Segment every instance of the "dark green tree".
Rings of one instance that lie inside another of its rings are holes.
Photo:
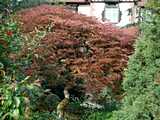
[[[123,89],[125,90],[126,94],[126,95],[123,100],[121,109],[113,114],[113,120],[160,120],[160,15],[158,9],[159,11],[160,2],[157,1],[159,0],[152,0],[147,6],[149,9],[146,14],[147,14],[141,26],[141,35],[137,41],[135,45],[135,53],[130,57],[128,65],[128,69],[125,72],[125,77],[123,83]]]

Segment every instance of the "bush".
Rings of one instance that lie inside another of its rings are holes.
[[[2,120],[7,119],[21,119],[24,115],[25,108],[24,107],[25,102],[24,97],[19,95],[20,84],[21,84],[22,87],[24,84],[20,82],[20,83],[15,83],[21,80],[19,80],[20,77],[15,76],[20,73],[19,72],[16,68],[16,63],[14,62],[10,59],[11,55],[17,53],[19,46],[19,42],[21,39],[19,35],[19,30],[18,32],[17,24],[12,22],[9,20],[4,20],[6,21],[2,23],[4,24],[0,24],[0,66],[1,64],[0,71],[0,117]]]
[[[23,10],[17,13],[18,20],[21,25],[21,31],[26,37],[24,42],[23,49],[20,54],[19,58],[27,57],[25,56],[29,54],[30,62],[26,67],[25,73],[30,76],[41,81],[43,88],[47,89],[51,89],[51,92],[57,95],[63,100],[63,93],[64,87],[68,88],[71,95],[71,97],[76,97],[80,98],[84,96],[84,92],[90,92],[97,95],[103,87],[107,86],[111,86],[111,88],[116,94],[120,94],[120,85],[123,75],[123,69],[126,67],[129,55],[132,54],[133,50],[132,44],[134,43],[135,34],[127,35],[127,32],[114,27],[110,24],[102,24],[91,18],[78,14],[66,9],[58,7],[46,5],[43,5],[29,9]],[[111,109],[110,103],[115,104],[110,99],[109,103],[105,103],[108,109]],[[68,118],[69,119],[75,118],[75,115],[79,120],[79,114],[78,118],[74,112],[74,116],[70,114]],[[77,112],[76,107],[72,106],[73,111]],[[69,111],[66,106],[66,113]],[[85,111],[78,111],[81,114]],[[103,113],[103,111],[99,114]]]
[[[147,14],[147,19],[143,22],[141,35],[139,39],[136,43],[135,50],[135,52],[131,57],[128,64],[128,68],[125,72],[125,78],[123,82],[123,87],[126,93],[126,95],[124,98],[122,107],[119,111],[115,112],[113,119],[116,120],[159,120],[160,116],[160,107],[159,102],[160,96],[159,92],[160,88],[159,80],[160,66],[159,61],[160,63],[160,41],[159,37],[160,33],[159,27],[160,29],[160,15],[156,13],[150,14],[151,13]]]
[[[59,120],[59,118],[55,115],[57,114],[53,112],[49,113],[51,112],[35,112],[37,113],[33,113],[32,116],[31,120]]]
[[[130,35],[129,37],[123,30],[118,29],[109,24],[104,25],[91,18],[86,17],[61,8],[45,5],[17,12],[18,19],[19,24],[21,24],[21,31],[23,34],[23,39],[17,24],[12,21],[6,22],[5,18],[0,27],[0,96],[0,119],[38,119],[36,120],[44,119],[57,119],[56,115],[53,111],[55,110],[59,100],[63,98],[63,90],[66,86],[73,97],[82,97],[85,88],[87,92],[98,92],[105,86],[110,85],[114,92],[119,93],[123,70],[126,66],[128,57],[133,51],[132,45],[134,36]],[[102,110],[100,113],[96,112],[89,117],[91,119],[96,115],[104,115]],[[52,89],[51,92],[46,92],[42,89],[48,89],[48,88]],[[12,3],[3,3],[6,5],[12,6]],[[76,108],[75,104],[69,104]],[[101,116],[97,116],[97,117],[101,120]],[[15,1],[7,1],[10,2],[17,2]],[[25,75],[22,73],[25,72]]]
[[[113,114],[108,112],[102,111],[98,111],[100,112],[95,112],[88,116],[86,120],[110,120],[110,119],[112,115]]]
[[[39,112],[39,120],[41,117],[39,111],[41,110],[37,110],[39,103],[38,99],[40,98],[44,100],[45,100],[45,107],[49,112],[49,108],[53,110],[56,106],[56,102],[58,102],[57,97],[52,95],[48,93],[49,95],[44,96],[44,91],[40,86],[40,85],[37,81],[31,82],[30,77],[25,77],[25,75],[20,71],[24,69],[22,63],[25,61],[21,60],[17,60],[15,56],[21,48],[20,45],[22,39],[18,28],[16,23],[10,22],[10,20],[5,20],[5,23],[1,24],[0,27],[0,79],[0,119],[5,120],[18,120],[31,119],[35,111],[37,116]],[[56,99],[52,99],[52,104],[46,102],[51,100],[50,99],[51,97]],[[49,117],[55,118],[56,114],[54,113]]]
[[[3,120],[23,120],[28,119],[26,120],[32,119],[34,112],[36,112],[36,117],[37,119],[41,118],[41,116],[38,110],[36,110],[37,106],[35,106],[37,102],[37,100],[44,92],[37,80],[36,79],[33,83],[30,79],[30,77],[24,75],[22,71],[24,68],[23,63],[25,62],[22,60],[28,61],[30,61],[25,59],[21,60],[21,59],[18,60],[16,56],[19,52],[20,49],[21,51],[21,42],[23,38],[22,37],[18,27],[17,23],[13,22],[14,21],[8,15],[7,18],[3,18],[3,22],[0,25],[0,119]],[[50,114],[50,118],[55,118],[56,114],[54,113],[53,112],[51,116]],[[56,100],[52,99],[52,100],[54,104]],[[47,97],[48,98],[49,94]]]
[[[22,11],[17,13],[20,22],[23,24],[21,30],[24,34],[33,38],[38,32],[45,33],[43,37],[37,41],[36,47],[32,48],[26,44],[31,43],[27,41],[21,54],[24,56],[28,49],[32,49],[32,64],[28,68],[26,72],[31,76],[30,72],[31,74],[38,77],[42,76],[41,81],[43,78],[45,82],[52,89],[59,85],[64,86],[67,84],[67,81],[76,81],[80,79],[86,81],[85,84],[87,91],[93,92],[96,91],[100,91],[104,86],[109,85],[113,87],[113,91],[119,92],[119,85],[121,82],[123,70],[127,64],[128,57],[133,51],[132,45],[133,41],[133,36],[128,36],[118,29],[109,24],[104,25],[91,18],[80,15],[68,10],[59,7],[55,7],[46,5],[42,5],[34,8],[28,9]]]

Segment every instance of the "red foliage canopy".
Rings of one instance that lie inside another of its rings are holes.
[[[30,70],[42,70],[43,65],[52,64],[61,62],[62,66],[70,69],[70,73],[77,77],[77,76],[87,81],[86,84],[86,90],[93,92],[98,91],[107,85],[111,86],[115,90],[119,89],[119,84],[122,79],[123,69],[127,66],[128,56],[134,51],[132,46],[135,35],[127,35],[127,32],[119,29],[110,24],[103,24],[99,22],[92,18],[81,15],[78,14],[66,9],[58,7],[46,5],[42,5],[37,7],[29,9],[24,10],[18,13],[20,20],[23,24],[22,28],[24,33],[28,33],[34,31],[35,27],[40,30],[44,28],[49,25],[51,30],[41,41],[39,46],[33,50],[34,54],[37,54],[43,58],[42,60],[38,60],[35,58],[33,58],[33,64]]]

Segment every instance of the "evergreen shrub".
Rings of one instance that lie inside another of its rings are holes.
[[[160,37],[159,39],[160,31],[160,16],[158,12],[155,13],[153,6],[152,5],[152,10],[151,8],[149,13],[148,11],[145,16],[146,16],[141,26],[141,35],[137,41],[135,45],[135,53],[130,57],[128,65],[128,69],[125,70],[125,77],[123,83],[123,88],[125,91],[126,96],[124,97],[121,108],[119,111],[115,112],[113,116],[113,120],[159,120],[160,118],[160,103],[159,105],[160,99],[160,81],[159,83],[160,75]],[[157,6],[160,4],[156,5]]]

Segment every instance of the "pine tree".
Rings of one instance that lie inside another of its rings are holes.
[[[126,96],[124,97],[121,109],[113,114],[113,120],[160,120],[160,16],[158,6],[160,6],[160,2],[156,0],[152,0],[148,6],[150,10],[149,11],[145,20],[143,21],[141,29],[141,35],[137,41],[135,45],[135,53],[131,56],[128,64],[128,68],[125,72],[125,77],[123,83],[123,88],[126,92]]]

